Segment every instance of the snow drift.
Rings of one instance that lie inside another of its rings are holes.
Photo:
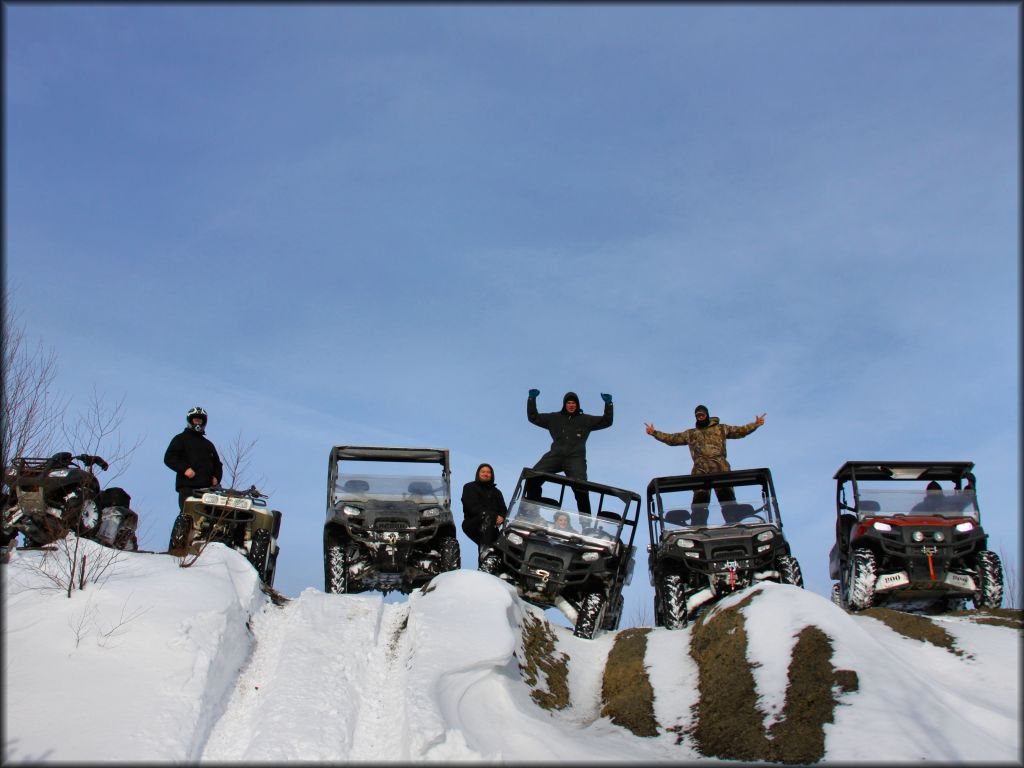
[[[1019,762],[1019,612],[966,613],[933,618],[896,616],[884,611],[850,616],[816,593],[785,585],[763,584],[729,597],[684,630],[633,628],[584,641],[545,620],[543,612],[519,600],[511,587],[490,575],[464,570],[443,574],[402,602],[385,602],[381,595],[329,595],[311,588],[278,605],[263,590],[245,558],[222,545],[211,545],[194,566],[182,569],[171,555],[118,552],[82,541],[94,578],[67,596],[63,552],[19,551],[3,569],[5,662],[4,762],[53,761],[283,762],[288,761],[638,761],[713,758],[782,762],[865,761]]]

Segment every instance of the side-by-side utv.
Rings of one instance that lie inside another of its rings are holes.
[[[493,546],[482,554],[480,569],[513,583],[522,599],[543,608],[556,607],[574,624],[574,635],[592,639],[598,630],[616,630],[620,622],[623,602],[622,590],[631,580],[635,549],[633,544],[639,515],[640,497],[631,491],[524,468]],[[525,498],[525,488],[539,484],[540,494],[536,499]],[[584,493],[590,504],[591,510],[578,511]]]

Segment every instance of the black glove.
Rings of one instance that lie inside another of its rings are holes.
[[[539,394],[540,393],[539,389],[530,389],[528,394],[529,398],[536,398]]]
[[[607,403],[612,403],[612,395],[610,394],[605,393],[601,393],[601,397],[604,402]]]

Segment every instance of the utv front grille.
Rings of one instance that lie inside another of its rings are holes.
[[[403,519],[376,519],[373,524],[373,530],[380,532],[391,532],[408,530],[410,526],[407,520]]]
[[[534,569],[540,569],[557,572],[562,570],[564,566],[563,560],[546,556],[542,554],[536,554],[531,557],[529,561],[529,566]]]

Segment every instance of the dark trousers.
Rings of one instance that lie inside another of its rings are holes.
[[[184,503],[194,492],[197,489],[191,488],[184,488],[178,489],[179,512],[183,512]]]
[[[587,468],[585,456],[560,456],[549,451],[534,465],[533,470],[554,474],[561,471],[569,478],[587,481]],[[540,499],[543,480],[539,478],[529,478],[525,484],[525,499],[536,501]],[[589,496],[585,490],[574,490],[578,511],[582,514],[590,515],[591,510]]]
[[[701,526],[706,525],[708,520],[708,505],[710,501],[710,491],[705,489],[698,489],[693,492],[693,504],[691,519],[691,524]],[[735,501],[736,499],[734,490],[730,487],[716,487],[715,492],[720,505],[724,506]]]

